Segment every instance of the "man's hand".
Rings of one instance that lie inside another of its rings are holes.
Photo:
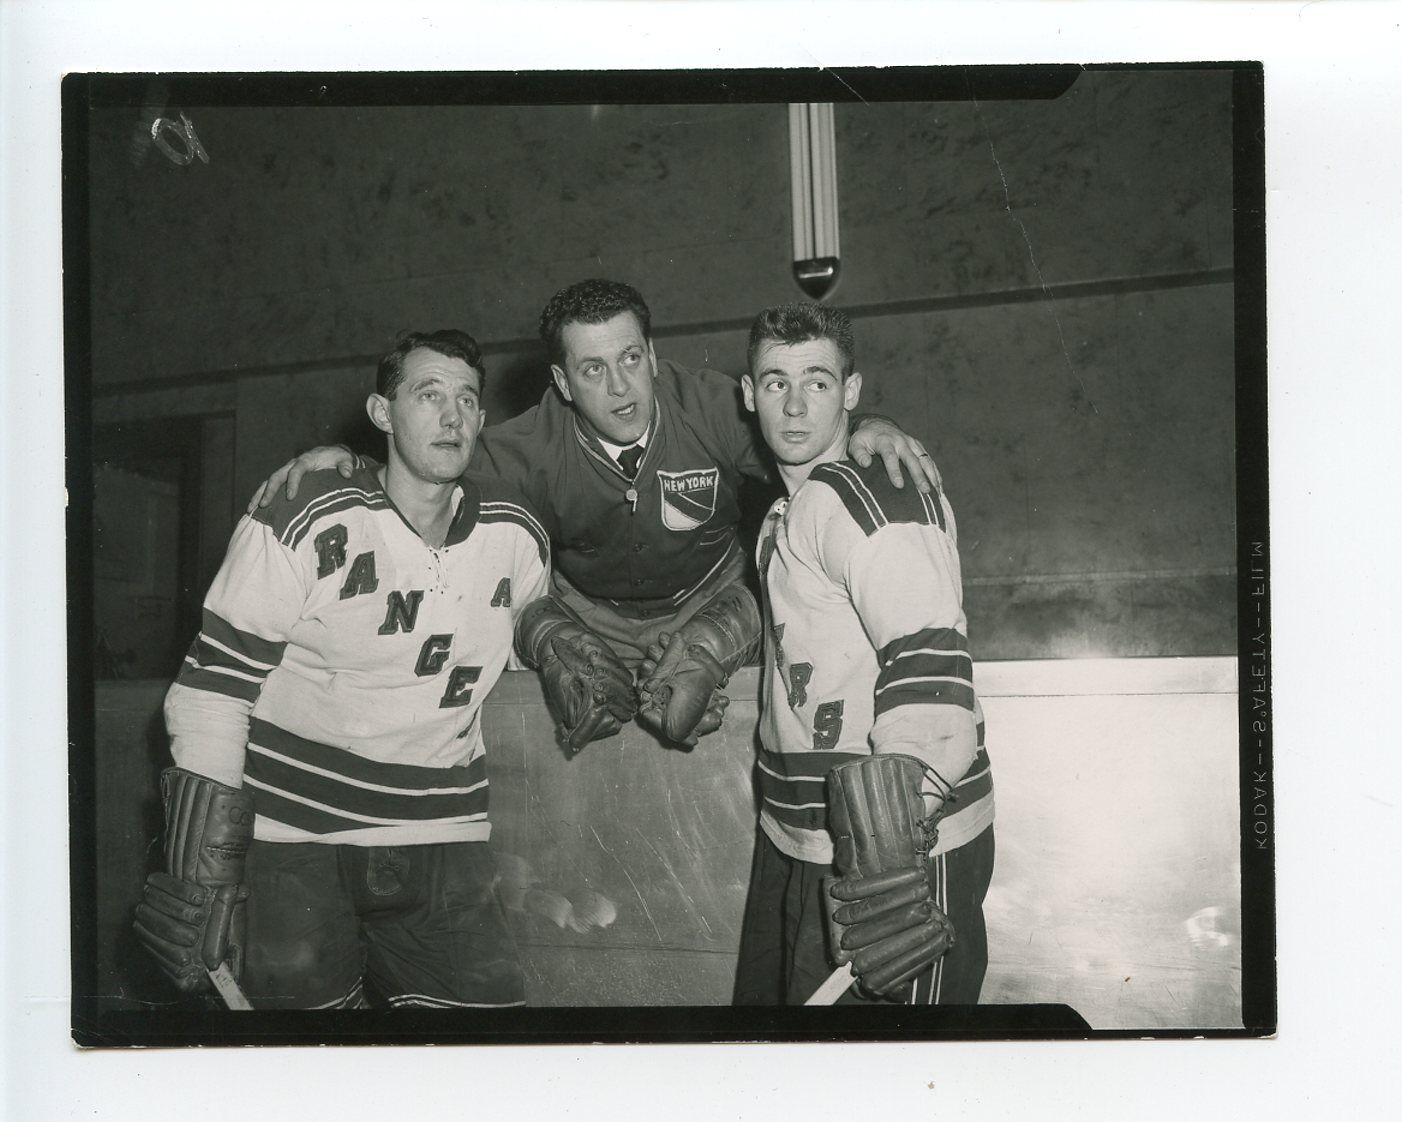
[[[924,493],[941,490],[941,477],[932,458],[921,442],[909,436],[892,421],[876,415],[865,415],[858,418],[856,428],[849,438],[848,453],[861,467],[868,467],[876,455],[880,455],[893,486],[901,489],[905,483],[901,468],[910,473],[918,490]]]
[[[357,461],[353,453],[343,445],[316,447],[290,460],[272,474],[256,491],[245,512],[251,515],[259,508],[270,506],[279,489],[284,489],[285,497],[290,500],[296,497],[302,477],[310,471],[334,468],[345,478],[350,478]]]

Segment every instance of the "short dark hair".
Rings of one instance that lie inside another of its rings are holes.
[[[752,376],[758,351],[764,344],[769,342],[792,345],[812,340],[828,339],[835,344],[842,358],[841,377],[845,380],[853,371],[855,364],[855,343],[851,321],[845,313],[829,306],[812,303],[793,303],[767,308],[756,317],[749,332],[747,360]]]
[[[563,328],[570,323],[602,324],[625,312],[632,312],[638,320],[644,341],[650,340],[650,311],[641,294],[629,284],[603,279],[586,279],[557,292],[548,302],[540,315],[539,331],[552,364],[562,366],[564,361],[562,338]]]
[[[479,374],[480,389],[484,390],[487,376],[479,345],[474,338],[465,332],[455,329],[442,329],[431,332],[407,332],[401,335],[393,348],[379,359],[375,391],[386,398],[393,399],[404,377],[403,366],[405,358],[415,349],[424,348],[449,358],[460,359]]]

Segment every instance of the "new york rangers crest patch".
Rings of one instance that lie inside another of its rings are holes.
[[[694,529],[706,522],[715,512],[719,468],[712,468],[678,472],[657,471],[662,496],[661,515],[664,526],[673,531],[686,531]]]

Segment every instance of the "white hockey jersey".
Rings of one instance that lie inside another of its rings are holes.
[[[833,857],[827,825],[826,774],[834,765],[879,751],[917,755],[933,770],[925,791],[946,797],[935,852],[945,852],[973,839],[994,821],[993,788],[968,646],[953,512],[942,494],[922,495],[913,487],[893,488],[879,459],[867,470],[845,461],[819,465],[791,498],[777,502],[768,516],[759,542],[759,565],[766,602],[765,663],[762,680],[759,776],[762,828],[779,849],[795,859],[827,864]]]
[[[485,840],[489,835],[486,759],[480,724],[481,704],[506,665],[517,613],[547,588],[549,547],[544,531],[529,509],[493,480],[464,476],[455,517],[442,548],[432,549],[397,511],[371,470],[360,470],[347,481],[331,470],[307,475],[294,503],[282,499],[240,522],[204,605],[202,627],[165,702],[166,720],[177,765],[253,792],[257,839],[379,845]]]

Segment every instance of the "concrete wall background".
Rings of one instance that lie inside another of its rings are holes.
[[[847,104],[836,107],[844,276],[832,300],[856,316],[869,405],[895,417],[935,450],[959,516],[974,653],[985,658],[1231,653],[1235,642],[1230,74],[1207,71],[1093,71],[1055,101]],[[547,383],[533,322],[553,290],[586,275],[614,275],[639,285],[653,307],[659,354],[739,375],[745,325],[758,307],[799,295],[790,278],[786,111],[781,104],[753,105],[278,108],[187,107],[211,161],[178,168],[153,151],[134,167],[129,145],[138,110],[98,109],[91,118],[94,415],[98,424],[234,408],[234,486],[226,526],[258,481],[293,452],[330,440],[369,441],[361,407],[375,356],[403,327],[465,325],[486,344],[491,368],[488,415],[504,419],[535,401]]]

